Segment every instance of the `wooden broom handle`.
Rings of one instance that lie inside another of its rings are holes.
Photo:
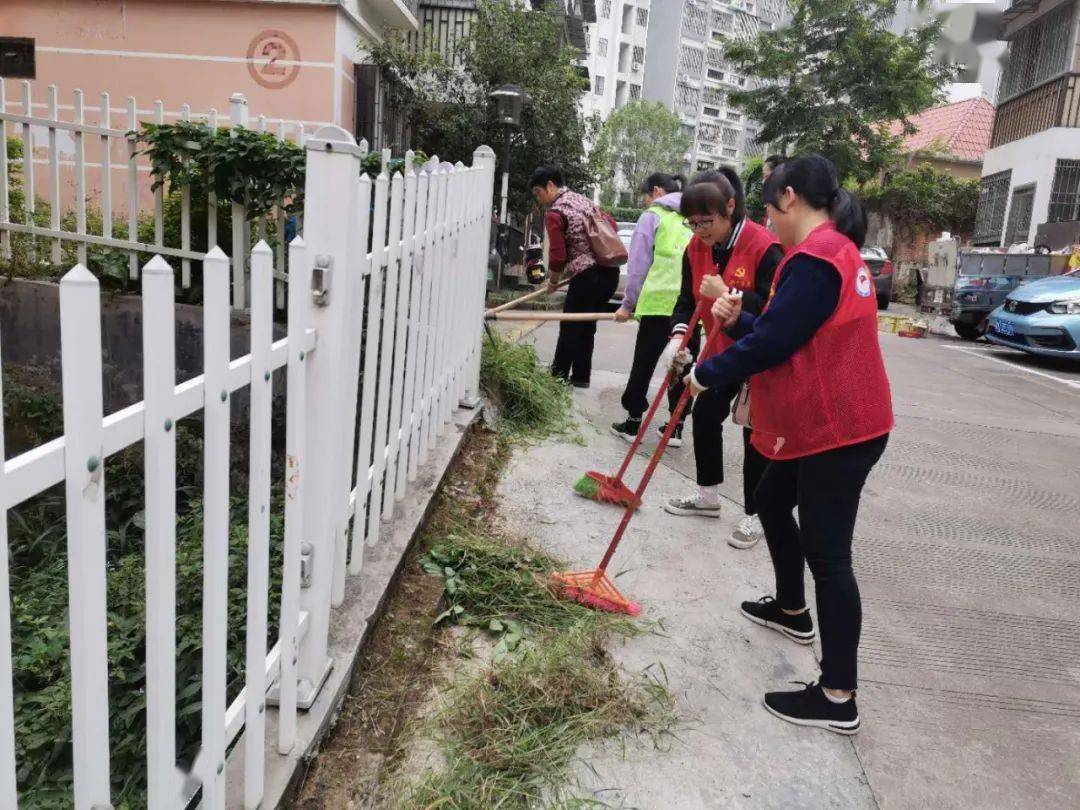
[[[503,304],[485,311],[485,317],[489,317],[493,315],[516,307],[523,303],[533,300],[549,293],[546,283],[545,285],[538,289],[525,294]],[[557,290],[569,284],[571,279],[567,279],[557,284]]]
[[[573,313],[538,311],[516,312],[506,312],[490,311],[485,314],[485,320],[524,321],[549,321],[574,322],[615,321],[615,313]]]

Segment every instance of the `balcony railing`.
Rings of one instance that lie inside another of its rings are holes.
[[[1015,141],[1054,127],[1080,127],[1080,74],[1069,73],[1043,84],[1000,105],[996,112],[991,142],[991,148]]]

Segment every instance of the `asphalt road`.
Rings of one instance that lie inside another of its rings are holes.
[[[653,613],[667,615],[665,643],[633,642],[624,660],[645,665],[651,654],[659,657],[702,725],[668,754],[622,767],[616,757],[594,763],[597,786],[617,783],[621,803],[640,807],[799,806],[1076,808],[1080,800],[1080,366],[1038,360],[1005,349],[936,337],[911,340],[883,333],[881,340],[893,389],[897,424],[885,455],[868,482],[856,531],[855,560],[864,602],[859,701],[865,728],[851,743],[763,718],[758,684],[782,689],[785,676],[813,678],[805,651],[736,618],[737,600],[771,591],[771,571],[764,547],[736,553],[722,542],[741,514],[738,428],[726,425],[727,505],[721,525],[698,518],[693,526],[659,512],[659,498],[694,490],[692,446],[669,450],[623,557],[627,583]],[[574,557],[567,530],[599,549],[614,524],[604,507],[556,494],[550,508],[528,511],[529,492],[552,492],[553,477],[568,487],[581,464],[611,465],[625,446],[605,431],[622,413],[618,401],[631,357],[635,326],[605,323],[598,331],[593,388],[574,392],[582,417],[598,429],[587,432],[588,448],[540,447],[511,469],[505,491],[554,547]],[[557,327],[548,324],[529,336],[544,359],[550,358]]]

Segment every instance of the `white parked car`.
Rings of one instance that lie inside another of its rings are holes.
[[[617,222],[618,235],[628,253],[636,223],[624,222]],[[628,277],[627,272],[627,266],[625,263],[620,269],[620,275],[619,284],[617,290],[617,297],[621,298],[625,291]]]

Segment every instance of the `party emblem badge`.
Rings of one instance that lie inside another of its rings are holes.
[[[864,265],[857,272],[855,283],[856,293],[862,297],[869,297],[873,291],[873,283],[869,271]]]

